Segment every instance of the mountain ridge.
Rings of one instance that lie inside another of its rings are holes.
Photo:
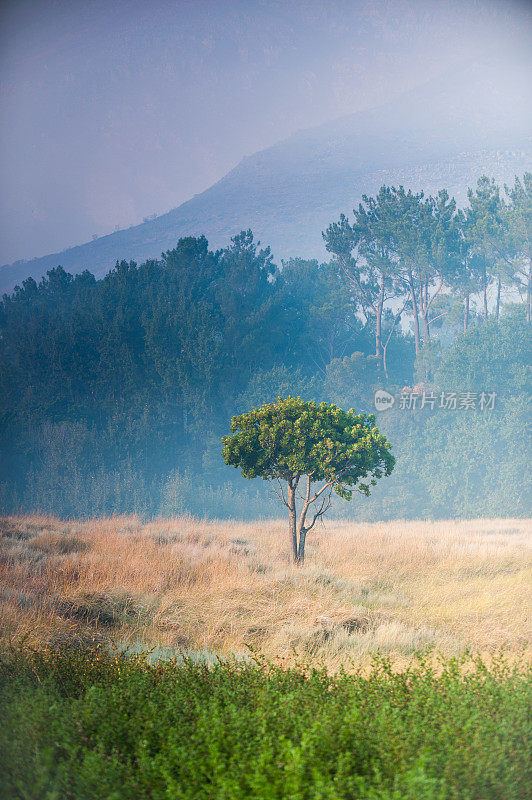
[[[452,73],[418,87],[385,104],[306,129],[245,158],[216,183],[165,214],[63,251],[0,267],[0,291],[9,291],[26,276],[38,278],[59,264],[73,274],[88,269],[99,277],[113,267],[117,259],[142,260],[159,257],[162,251],[173,248],[180,236],[206,234],[212,247],[224,246],[239,230],[251,228],[264,245],[270,245],[277,261],[295,256],[325,258],[321,231],[342,212],[349,213],[364,193],[373,194],[384,182],[432,192],[445,187],[460,202],[466,201],[466,190],[484,173],[506,183],[532,167],[532,111],[524,89],[512,84],[503,93],[490,71],[478,70],[470,75],[465,91],[455,93]]]

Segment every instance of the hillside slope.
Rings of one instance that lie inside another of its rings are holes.
[[[389,104],[354,114],[297,134],[246,159],[212,187],[162,216],[64,251],[0,268],[0,291],[8,291],[30,274],[37,278],[59,263],[73,274],[87,268],[99,276],[106,273],[118,258],[145,260],[173,247],[180,236],[205,233],[212,247],[224,246],[232,235],[249,227],[264,244],[271,244],[276,261],[292,256],[325,257],[321,232],[341,212],[349,212],[365,193],[373,193],[385,182],[433,192],[444,186],[461,201],[465,200],[466,190],[483,172],[504,182],[532,167],[532,109],[527,90],[515,83],[504,86],[489,71],[478,69],[466,75],[449,74],[409,92]]]

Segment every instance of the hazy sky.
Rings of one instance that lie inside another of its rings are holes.
[[[0,263],[56,251],[140,221],[145,216],[166,211],[211,185],[244,157],[296,131],[387,100],[465,60],[492,58],[502,65],[510,61],[532,76],[532,3],[514,0],[193,0],[5,0],[0,6]]]

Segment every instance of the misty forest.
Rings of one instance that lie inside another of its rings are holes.
[[[507,187],[481,176],[462,209],[443,188],[435,197],[387,185],[329,224],[322,236],[330,259],[324,263],[300,257],[277,263],[267,243],[257,241],[250,229],[234,236],[224,249],[212,250],[205,236],[184,237],[158,259],[139,264],[124,258],[104,277],[96,279],[89,268],[73,276],[57,265],[38,282],[30,277],[3,298],[0,308],[0,505],[5,512],[36,510],[65,516],[90,516],[120,513],[250,519],[277,516],[278,509],[262,481],[249,482],[223,464],[220,442],[232,416],[288,394],[375,414],[374,391],[384,389],[396,398],[393,407],[376,413],[377,423],[392,443],[397,464],[392,476],[375,487],[371,497],[335,503],[330,514],[365,520],[525,515],[531,496],[526,437],[530,371],[532,175],[528,172]]]

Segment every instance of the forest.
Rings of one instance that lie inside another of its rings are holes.
[[[376,413],[378,426],[392,443],[397,465],[393,475],[367,499],[336,503],[332,513],[367,520],[431,517],[524,516],[530,501],[530,481],[527,467],[530,382],[532,174],[528,173],[507,188],[481,176],[462,210],[444,189],[434,197],[386,185],[347,216],[334,220],[323,234],[329,261],[296,259],[276,264],[269,247],[256,241],[250,229],[233,237],[227,247],[213,252],[204,236],[181,238],[173,249],[140,265],[123,259],[101,280],[87,270],[73,276],[58,266],[38,282],[29,277],[0,303],[0,508],[5,512],[35,509],[64,516],[88,516],[134,512],[144,515],[193,514],[201,517],[250,519],[275,516],[279,510],[260,481],[247,482],[222,462],[221,437],[228,432],[230,417],[283,395],[326,401],[374,414],[374,392],[380,388],[394,397],[393,407]]]

